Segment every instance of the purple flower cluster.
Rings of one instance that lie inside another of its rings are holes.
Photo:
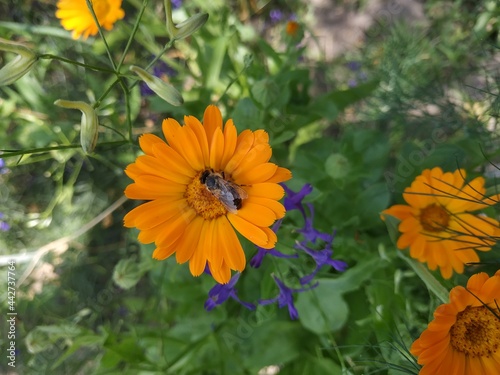
[[[360,81],[363,82],[367,80],[368,78],[365,72],[361,71],[362,66],[361,62],[353,60],[346,63],[346,67],[350,70],[355,73],[356,77],[356,78],[349,79],[348,83],[347,83],[350,88],[356,87],[359,83]]]
[[[312,192],[312,187],[309,183],[305,185],[296,193],[283,184],[282,185],[286,193],[284,204],[287,211],[299,210],[304,218],[304,227],[297,231],[305,238],[294,246],[298,251],[303,252],[312,258],[317,265],[312,273],[301,278],[300,285],[310,284],[323,266],[329,266],[338,271],[343,271],[348,267],[345,262],[332,259],[333,254],[332,243],[335,236],[320,231],[313,227],[314,215],[314,206],[310,203],[303,204],[303,199]],[[223,285],[217,284],[209,291],[208,298],[205,303],[205,309],[209,311],[231,298],[251,310],[256,309],[253,304],[241,301],[238,297],[235,287],[241,274],[237,273],[233,276],[228,284]],[[275,298],[258,300],[260,305],[267,305],[277,302],[279,309],[287,306],[291,319],[298,319],[298,313],[294,305],[293,294],[310,290],[316,287],[318,283],[313,284],[306,288],[290,288],[279,278],[273,274],[273,278],[279,289],[279,293]],[[286,255],[274,249],[264,249],[257,246],[257,252],[251,260],[250,265],[255,268],[260,267],[266,254],[281,258],[297,258],[300,254]],[[320,250],[314,250],[310,248],[310,244],[315,244],[319,240],[325,243],[324,248]],[[278,220],[271,229],[276,233],[281,226],[282,220]]]
[[[210,290],[208,294],[208,298],[205,303],[204,306],[207,311],[210,311],[230,298],[234,299],[236,301],[245,307],[251,310],[255,310],[255,305],[242,301],[238,298],[235,286],[240,277],[241,273],[236,273],[227,284],[217,284]]]
[[[274,280],[278,286],[280,293],[275,298],[269,299],[260,300],[258,304],[265,305],[271,304],[277,302],[279,308],[288,307],[290,318],[294,320],[298,319],[298,313],[294,305],[293,294],[310,290],[317,286],[319,284],[316,284],[308,288],[294,289],[288,287],[277,277],[273,275]]]

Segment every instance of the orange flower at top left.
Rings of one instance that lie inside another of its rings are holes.
[[[98,32],[98,28],[85,0],[59,0],[57,6],[56,17],[60,19],[63,27],[67,30],[71,30],[73,39],[78,39],[83,35],[83,39],[87,39],[89,35],[96,35]],[[123,18],[125,14],[124,10],[121,8],[122,0],[91,0],[93,8],[100,25],[107,30],[111,30],[116,21]]]

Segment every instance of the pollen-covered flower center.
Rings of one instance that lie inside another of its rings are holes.
[[[450,328],[450,344],[454,349],[471,357],[479,357],[490,356],[495,353],[500,349],[500,319],[498,318],[500,310],[496,309],[491,310],[484,306],[478,307],[468,307],[463,311],[457,314],[456,323]]]
[[[94,11],[100,23],[102,22],[103,18],[105,18],[109,11],[110,7],[108,1],[109,0],[93,0],[92,3]]]
[[[423,209],[420,214],[420,222],[424,230],[432,232],[441,232],[447,228],[450,220],[450,215],[441,205],[431,204]]]
[[[189,204],[196,212],[199,215],[206,220],[212,220],[227,214],[228,211],[218,198],[207,189],[206,185],[201,182],[201,177],[204,171],[200,171],[188,185],[184,196]]]

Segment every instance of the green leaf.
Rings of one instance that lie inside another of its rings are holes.
[[[342,328],[348,317],[349,309],[337,287],[334,280],[323,279],[319,280],[319,284],[316,288],[306,293],[299,294],[296,305],[302,325],[309,330],[317,334],[321,334],[329,332],[335,332]]]
[[[348,159],[343,155],[339,153],[334,153],[329,156],[325,162],[325,169],[327,174],[334,179],[341,179],[345,177],[350,173],[351,167]]]
[[[113,276],[113,281],[121,288],[125,289],[129,289],[136,285],[144,273],[139,267],[137,261],[134,256],[133,258],[123,259],[118,262],[114,269]]]
[[[233,111],[232,116],[235,126],[241,131],[244,129],[256,130],[262,127],[260,116],[260,111],[254,103],[250,98],[246,97],[238,101]]]
[[[331,121],[335,119],[345,108],[369,96],[378,86],[379,82],[377,81],[371,81],[347,90],[337,91],[333,91],[317,98],[310,104],[308,111],[316,115],[320,118],[325,118]]]
[[[279,85],[272,79],[268,78],[264,78],[253,85],[251,89],[252,96],[256,102],[262,105],[263,107],[268,108],[278,101],[283,93]]]

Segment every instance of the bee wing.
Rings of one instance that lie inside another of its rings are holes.
[[[245,199],[248,198],[248,194],[243,188],[236,184],[232,183],[230,183],[230,186],[236,193],[241,199]]]
[[[235,202],[235,197],[231,191],[225,186],[221,186],[220,192],[218,198],[219,200],[227,210],[233,214],[237,212],[237,208]]]

